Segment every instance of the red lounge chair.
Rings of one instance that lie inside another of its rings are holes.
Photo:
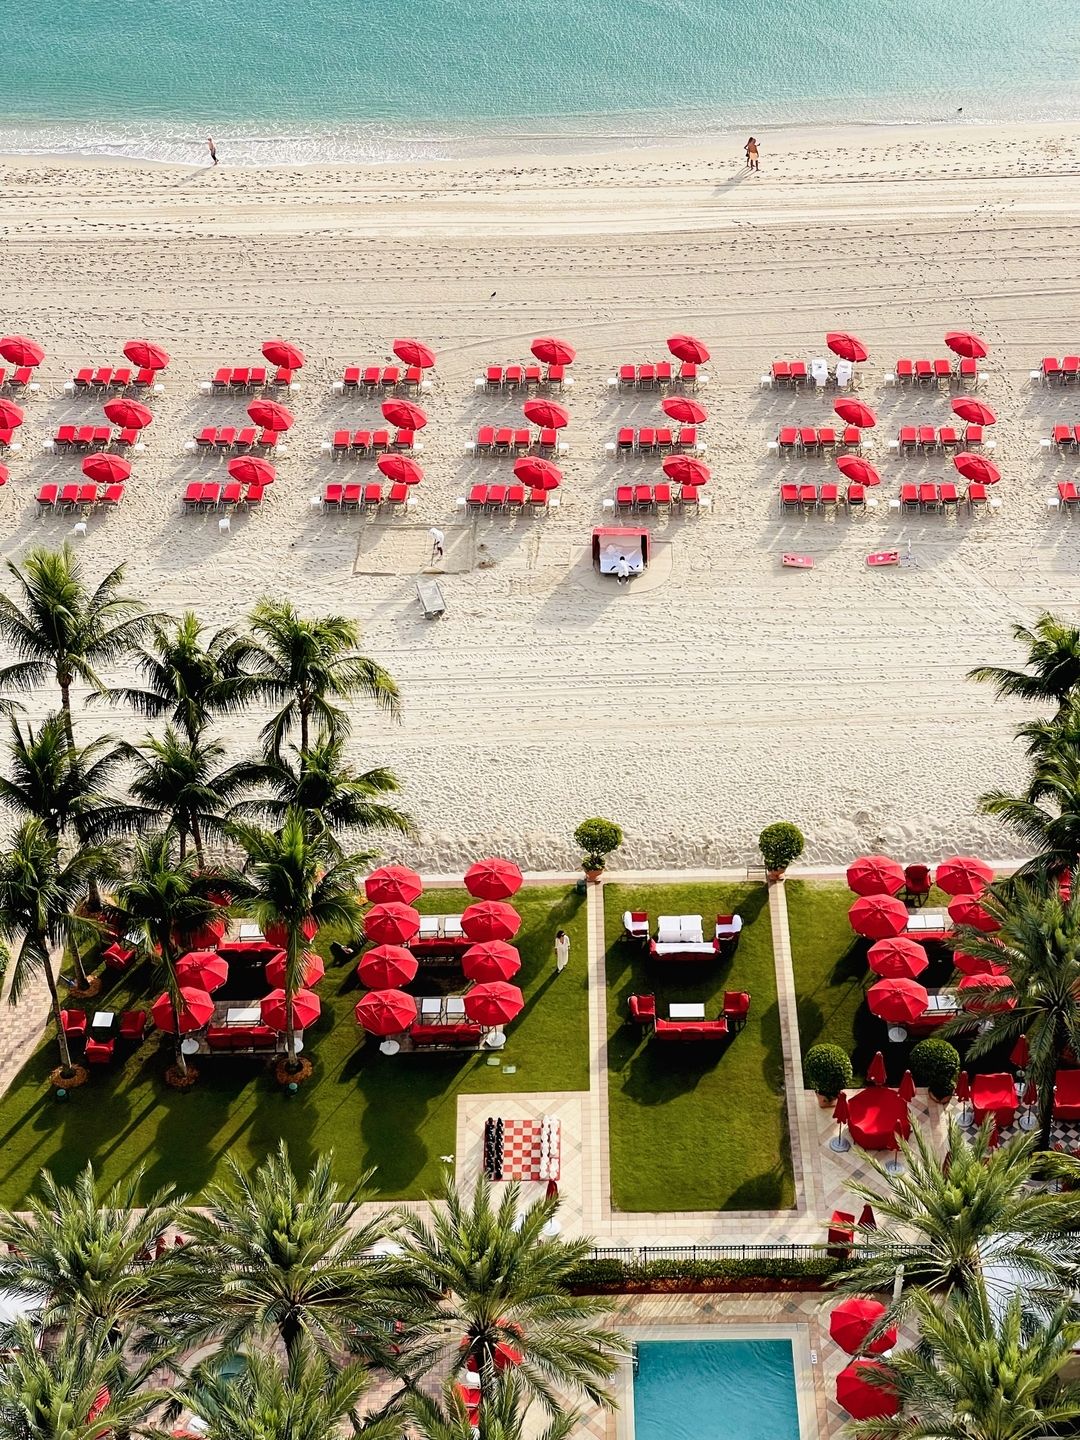
[[[57,507],[61,509],[72,509],[78,502],[80,487],[78,483],[70,483],[62,486],[57,501]]]
[[[697,388],[698,376],[698,368],[695,362],[684,362],[680,365],[679,376],[680,383],[693,390]],[[671,380],[672,368],[670,362],[664,361],[657,368],[659,378],[666,383]]]
[[[77,505],[92,507],[96,504],[98,497],[98,488],[96,483],[88,482],[80,485],[78,490],[77,501]]]
[[[80,1036],[85,1035],[87,1026],[87,1013],[83,1010],[74,1010],[62,1009],[60,1013],[61,1025],[65,1034],[69,1036]]]
[[[147,1011],[141,1009],[122,1012],[119,1021],[118,1029],[119,1039],[138,1042],[143,1039],[146,1031],[148,1018]]]
[[[490,426],[481,426],[478,432],[475,446],[476,452],[492,452],[494,445],[494,440],[495,434],[494,427]]]
[[[818,432],[818,444],[822,453],[830,453],[835,449],[837,441],[836,433],[834,427],[819,427]]]
[[[392,483],[387,499],[389,506],[395,509],[406,510],[409,496],[409,486],[401,482]]]
[[[943,482],[940,488],[940,502],[944,510],[956,512],[959,505],[959,497],[955,483],[951,482]]]
[[[745,1026],[752,996],[746,992],[725,992],[723,1004],[723,1015],[730,1029],[734,1034]]]
[[[118,482],[107,486],[99,501],[99,505],[103,508],[116,508],[124,496],[124,482]]]
[[[799,486],[799,499],[800,507],[804,512],[808,512],[816,508],[818,496],[817,486],[813,484],[804,484]]]
[[[940,494],[938,485],[930,482],[925,482],[919,485],[919,505],[922,511],[938,510],[940,503]]]
[[[1052,433],[1052,443],[1060,448],[1075,448],[1075,443],[1072,426],[1068,424],[1055,424]]]
[[[108,366],[102,366],[97,368],[93,378],[93,386],[101,388],[107,388],[111,383],[113,372],[112,368]]]
[[[632,387],[636,386],[636,367],[633,365],[623,365],[619,367],[618,376],[618,383],[620,387]]]
[[[343,493],[343,488],[341,484],[334,483],[325,485],[322,504],[324,511],[332,509],[340,510]]]
[[[483,484],[474,484],[470,489],[467,496],[467,505],[469,509],[478,510],[482,510],[486,504],[488,487]]]
[[[951,380],[952,374],[951,364],[948,358],[935,358],[933,362],[933,373],[935,378],[939,383]]]
[[[362,385],[370,392],[376,390],[379,385],[381,377],[381,371],[379,366],[369,366],[364,368],[362,375]]]
[[[54,445],[58,448],[67,448],[73,445],[76,441],[77,431],[74,425],[65,424],[58,427],[54,440]]]
[[[807,383],[808,379],[808,375],[807,366],[805,361],[793,361],[790,366],[790,373],[792,384],[796,388]]]
[[[959,447],[959,435],[954,426],[943,426],[938,429],[938,444],[943,452],[956,451]]]
[[[249,372],[248,383],[248,387],[253,389],[265,386],[267,377],[266,367],[253,367]]]
[[[103,953],[103,959],[106,967],[121,972],[127,969],[135,955],[135,950],[124,945],[121,941],[116,940]]]
[[[1080,1120],[1080,1070],[1075,1069],[1069,1070],[1063,1069],[1057,1071],[1055,1076],[1053,1118],[1068,1121]]]
[[[132,429],[123,429],[117,433],[112,442],[117,449],[127,449],[139,442],[139,436],[140,432]]]
[[[849,514],[863,514],[866,510],[866,498],[864,485],[857,482],[850,482],[847,488],[846,503]]]
[[[513,434],[512,447],[512,452],[519,456],[524,455],[529,451],[531,440],[530,432],[526,429],[515,429]]]
[[[356,366],[347,366],[344,370],[342,380],[343,389],[353,389],[358,387],[360,382],[360,368]]]
[[[788,385],[791,381],[791,371],[788,362],[784,361],[774,361],[771,368],[772,379],[774,384],[778,386]]]
[[[565,377],[565,367],[560,364],[550,364],[542,383],[560,392],[563,388]],[[527,384],[529,379],[529,371],[527,368],[526,377]]]
[[[208,448],[212,446],[216,443],[217,433],[217,427],[204,427],[195,437],[195,443],[198,448]]]
[[[653,489],[653,503],[656,508],[665,510],[670,509],[671,501],[671,488],[669,483],[659,483]]]
[[[232,448],[235,442],[237,433],[235,427],[226,427],[219,429],[216,444],[219,449],[227,450]]]
[[[620,486],[616,488],[615,499],[615,506],[617,511],[628,511],[632,510],[634,501],[634,491],[632,486]]]
[[[1056,357],[1044,357],[1041,365],[1044,381],[1059,380],[1061,377],[1061,368]]]
[[[655,445],[658,452],[662,454],[669,452],[672,448],[673,442],[673,438],[671,429],[667,427],[659,427],[655,433]]]
[[[1080,448],[1080,423],[1078,423],[1073,425],[1073,442],[1076,447]]]
[[[824,513],[835,512],[838,504],[838,489],[835,483],[825,483],[820,488],[818,499],[818,507]]]
[[[341,505],[343,510],[358,510],[361,502],[362,486],[358,484],[350,484],[345,486],[343,493]]]
[[[84,1057],[89,1064],[106,1065],[111,1063],[114,1057],[115,1040],[111,1037],[103,1041],[99,1041],[88,1037],[85,1044]]]
[[[841,447],[848,451],[861,452],[862,446],[862,433],[858,427],[852,426],[846,426],[842,432],[840,440]]]
[[[855,1241],[855,1215],[839,1210],[834,1210],[829,1223],[827,1239],[827,1254],[833,1259],[846,1260]]]
[[[250,449],[256,444],[256,431],[254,427],[245,427],[238,433],[236,441],[236,448],[241,449]]]
[[[156,382],[156,373],[152,370],[148,368],[142,368],[136,373],[133,383],[136,388],[144,389],[151,388]]]
[[[504,382],[505,388],[512,389],[520,387],[524,379],[524,372],[523,367],[519,364],[511,364],[506,367]]]
[[[520,513],[524,506],[525,500],[525,486],[512,483],[507,489],[505,507],[508,513],[515,514]]]
[[[678,499],[679,506],[684,511],[693,510],[697,512],[700,508],[700,487],[684,484],[680,489]]]
[[[394,434],[392,446],[388,443],[384,448],[391,448],[398,453],[411,453],[414,448],[415,432],[411,430],[398,429]]]
[[[337,457],[347,453],[350,447],[350,432],[347,430],[338,430],[334,432],[332,440],[332,454]]]
[[[804,453],[809,454],[815,453],[818,443],[818,433],[816,427],[801,427],[799,431],[799,442]]]
[[[1062,375],[1061,377],[1063,382],[1075,381],[1080,377],[1080,356],[1065,356],[1062,361]]]
[[[634,490],[634,508],[640,512],[647,512],[653,509],[653,495],[652,486],[645,484],[638,484]]]
[[[901,426],[898,435],[898,440],[901,453],[914,453],[917,443],[918,433],[915,426]]]
[[[927,452],[935,450],[937,446],[937,435],[934,425],[924,425],[919,427],[917,443],[919,448]]]
[[[505,504],[507,487],[502,484],[497,484],[489,487],[486,505],[489,509],[501,510]]]
[[[111,384],[113,389],[122,389],[126,388],[131,384],[132,374],[130,367],[122,367],[115,370],[113,374]]]
[[[655,1020],[656,1016],[655,996],[651,994],[643,995],[631,994],[628,1000],[630,1017],[632,1021],[641,1024],[646,1024]]]
[[[902,509],[907,510],[917,510],[919,505],[918,492],[918,487],[914,484],[903,484],[901,487],[901,493],[900,497]]]
[[[219,392],[227,390],[229,386],[232,373],[230,367],[221,367],[215,373],[211,381],[211,388],[213,392]]]
[[[36,497],[36,502],[38,506],[38,513],[42,514],[54,507],[58,494],[58,486],[52,482],[41,486]]]
[[[406,389],[419,390],[422,383],[422,370],[418,365],[408,367],[401,383]]]
[[[548,494],[547,490],[535,489],[530,492],[528,499],[528,506],[534,511],[547,509],[548,505]]]
[[[616,449],[617,454],[624,455],[632,453],[634,446],[635,433],[632,427],[624,427],[619,429],[617,434]]]
[[[249,371],[248,367],[238,367],[232,369],[230,377],[230,386],[233,388],[246,390],[249,382]]]
[[[897,360],[895,370],[897,381],[900,385],[911,382],[913,378],[914,372],[913,362],[909,359],[904,358]]]
[[[357,430],[352,437],[351,448],[353,452],[362,455],[366,455],[371,451],[372,445],[372,439],[371,432],[367,430]]]
[[[648,453],[654,449],[656,442],[655,431],[651,428],[643,428],[638,431],[637,444],[638,453]]]
[[[931,363],[928,359],[920,359],[915,361],[914,368],[915,381],[922,383],[928,383],[933,377],[933,371]]]
[[[230,481],[225,484],[222,490],[220,504],[224,507],[234,507],[240,504],[243,497],[243,488],[240,482]]]
[[[399,382],[400,374],[400,367],[396,366],[388,366],[383,369],[380,379],[380,384],[383,389],[391,389],[396,388]]]
[[[986,513],[988,509],[988,497],[986,485],[981,482],[970,482],[966,494],[966,499],[970,513]]]
[[[524,371],[524,383],[526,387],[538,387],[541,383],[541,369],[539,365],[530,364],[525,366]]]
[[[367,510],[374,511],[381,505],[383,496],[381,483],[374,482],[366,484],[363,488],[362,503]]]
[[[778,434],[777,441],[781,454],[790,454],[797,449],[799,441],[799,432],[795,427],[787,426],[780,429]]]
[[[800,507],[798,486],[790,483],[783,483],[780,487],[780,513],[799,511]]]
[[[645,363],[638,366],[638,384],[639,388],[651,388],[657,383],[656,372],[657,367],[653,364]]]
[[[1080,504],[1080,497],[1075,482],[1069,481],[1067,482],[1058,482],[1058,493],[1060,507],[1066,509],[1073,508]]]
[[[81,426],[76,428],[74,444],[76,449],[89,449],[93,442],[95,431],[95,427],[91,426]]]
[[[511,427],[500,427],[495,431],[494,443],[493,447],[496,453],[509,455],[513,440],[513,432]]]
[[[244,506],[249,508],[259,504],[263,501],[265,492],[265,486],[258,484],[252,484],[248,486],[243,502]]]
[[[977,384],[978,378],[977,361],[973,358],[961,358],[957,370],[957,378],[961,384],[971,381]]]
[[[983,441],[983,427],[980,425],[968,424],[965,429],[964,442],[967,447],[977,447],[982,445]]]
[[[73,385],[78,389],[89,387],[93,381],[93,367],[86,367],[77,371],[73,377]]]
[[[501,388],[503,381],[503,370],[501,366],[495,365],[487,367],[485,379],[486,387],[490,389],[496,389]]]
[[[427,1024],[415,1024],[410,1031],[410,1039],[414,1045],[478,1046],[484,1033],[481,1026],[464,1022],[459,1023]]]
[[[697,429],[691,425],[680,429],[676,443],[676,448],[682,451],[695,450],[697,445]]]

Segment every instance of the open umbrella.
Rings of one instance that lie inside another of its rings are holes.
[[[1030,1058],[1029,1044],[1026,1033],[1022,1033],[1016,1041],[1010,1053],[1009,1061],[1012,1066],[1019,1070],[1027,1070]]]
[[[104,404],[104,414],[113,423],[125,429],[142,429],[150,425],[154,417],[152,411],[145,405],[138,401],[123,397],[118,397]]]
[[[989,348],[981,338],[969,332],[954,332],[945,333],[944,340],[947,347],[962,358],[986,358]]]
[[[553,337],[537,337],[531,344],[531,352],[535,358],[546,364],[567,365],[571,364],[577,355],[574,347],[564,340]]]
[[[289,1027],[289,1011],[285,989],[278,988],[269,992],[260,1002],[261,1021],[275,1031],[284,1032]],[[294,1029],[305,1029],[316,1021],[321,1011],[321,1003],[319,997],[311,991],[299,988],[292,997],[291,1013]]]
[[[997,1014],[1009,1012],[1016,1007],[1017,999],[1011,978],[1008,974],[999,975],[986,974],[963,977],[957,984],[957,991],[962,994],[961,1006],[969,1014]],[[992,998],[990,992],[998,992],[999,998]]]
[[[515,1367],[521,1365],[523,1361],[522,1352],[505,1340],[497,1343],[493,1351],[493,1358],[496,1370],[500,1371],[510,1367]]]
[[[183,1034],[200,1029],[208,1023],[214,1012],[214,1001],[206,991],[195,987],[180,987],[179,1032]],[[170,995],[165,991],[151,1006],[151,1016],[158,1029],[166,1033],[175,1033],[176,1028]]]
[[[418,340],[410,338],[399,338],[392,341],[392,350],[395,356],[407,365],[425,369],[433,368],[436,362],[436,356],[432,349]]]
[[[848,1365],[836,1378],[836,1399],[853,1419],[862,1420],[888,1417],[896,1414],[901,1406],[895,1388],[889,1386],[888,1382],[893,1373],[887,1365],[875,1360],[857,1360]]]
[[[699,486],[707,483],[711,475],[710,469],[703,461],[683,455],[672,455],[665,458],[662,463],[663,472],[670,480],[682,485]]]
[[[706,362],[710,359],[710,352],[703,342],[692,336],[684,334],[678,334],[668,338],[667,343],[669,351],[678,359],[689,363],[700,364]]]
[[[275,337],[265,341],[260,349],[262,354],[272,365],[291,370],[297,370],[302,368],[305,362],[304,352],[294,344],[286,341],[280,337]]]
[[[0,486],[5,485],[10,477],[10,473],[7,466],[0,464]]]
[[[524,1000],[521,990],[516,986],[503,981],[493,981],[476,985],[465,994],[464,1003],[466,1015],[473,1021],[486,1026],[500,1026],[514,1019],[522,1011]]]
[[[194,950],[183,956],[176,964],[176,976],[181,987],[188,987],[210,993],[220,988],[229,977],[229,962],[212,950]]]
[[[907,908],[900,900],[886,894],[877,894],[858,898],[849,909],[849,920],[856,933],[869,939],[882,939],[899,935],[905,930],[909,918]]]
[[[833,408],[835,413],[847,424],[860,428],[873,428],[877,422],[876,414],[867,406],[861,402],[851,397],[843,397],[835,401]]]
[[[0,338],[0,355],[7,362],[18,367],[35,367],[41,363],[45,357],[45,350],[39,343],[28,337],[19,335],[11,335]]]
[[[389,902],[374,906],[364,918],[364,929],[366,938],[378,944],[403,944],[416,936],[420,927],[420,915],[414,908],[399,902]]]
[[[130,340],[123,346],[123,352],[126,358],[139,368],[157,371],[165,369],[170,361],[170,355],[163,347],[144,338]]]
[[[265,486],[274,482],[276,475],[275,467],[267,460],[254,456],[245,455],[232,458],[228,461],[227,468],[229,475],[234,479],[244,484]]]
[[[470,905],[464,912],[461,919],[462,930],[466,937],[475,942],[494,940],[512,940],[521,927],[521,917],[513,907],[503,902],[490,900]]]
[[[909,937],[897,936],[875,942],[868,950],[867,958],[870,969],[881,978],[902,978],[915,979],[928,967],[929,961],[924,946]]]
[[[952,401],[952,411],[965,422],[981,426],[990,426],[996,423],[996,415],[987,405],[969,396],[959,396]]]
[[[268,943],[282,949],[286,948],[289,942],[289,931],[286,924],[278,922],[273,922],[265,927],[265,938]],[[313,941],[318,932],[318,925],[313,916],[307,915],[300,922],[300,932],[304,939],[309,942]]]
[[[464,882],[469,894],[479,899],[496,900],[508,899],[518,891],[522,884],[522,873],[514,862],[499,858],[488,858],[474,863],[465,873]]]
[[[7,399],[0,397],[0,429],[10,430],[22,425],[24,418],[24,412],[17,404]]]
[[[398,865],[388,865],[375,870],[365,881],[365,897],[374,904],[396,903],[409,905],[422,893],[422,883],[418,874],[407,867]]]
[[[484,982],[499,980],[508,982],[519,971],[521,963],[519,953],[516,948],[503,941],[491,941],[473,945],[462,955],[462,967],[466,978],[473,981]]]
[[[398,398],[389,398],[382,403],[381,412],[388,423],[404,430],[415,431],[423,429],[428,423],[426,414],[420,407],[409,401]]]
[[[182,933],[174,932],[174,942],[180,949],[188,951],[201,950],[215,950],[227,930],[227,922],[223,916],[216,916],[195,927]],[[228,903],[227,899],[218,901],[218,903]]]
[[[563,478],[561,470],[551,461],[540,457],[524,456],[516,460],[513,467],[515,478],[534,489],[548,491],[558,488]]]
[[[847,868],[846,876],[848,887],[858,895],[867,896],[878,894],[896,895],[906,884],[903,866],[886,856],[868,855],[859,858]]]
[[[892,1024],[901,1025],[911,1022],[926,1011],[929,997],[925,987],[913,980],[904,978],[892,978],[876,981],[867,992],[867,1004],[872,1014]]]
[[[254,423],[266,430],[279,433],[288,431],[294,423],[294,416],[288,408],[277,402],[266,399],[254,399],[247,409],[247,414]]]
[[[123,482],[130,476],[132,468],[131,463],[123,457],[103,452],[95,452],[84,457],[81,463],[82,472],[89,479],[99,483],[112,484]]]
[[[305,951],[302,956],[299,974],[299,984],[307,989],[321,982],[325,975],[325,965],[321,957],[314,951]],[[283,988],[285,984],[287,965],[287,954],[281,951],[265,963],[264,972],[267,983],[276,988]]]
[[[862,457],[853,455],[842,455],[836,458],[836,467],[848,480],[870,486],[880,485],[881,479],[879,472],[869,461]]]
[[[944,860],[936,869],[936,885],[951,896],[967,895],[980,896],[994,878],[993,869],[982,860],[971,856],[954,856]]]
[[[904,1102],[909,1104],[916,1097],[916,1084],[912,1073],[910,1069],[906,1069],[901,1079],[898,1089],[898,1093],[900,1097]]]
[[[355,1005],[355,1016],[358,1023],[368,1032],[380,1036],[388,1036],[408,1030],[415,1021],[417,1013],[416,1002],[412,996],[398,989],[372,990]]]
[[[826,334],[825,341],[829,350],[840,358],[853,362],[862,362],[868,358],[868,352],[864,344],[855,336],[846,332],[830,332]]]
[[[998,467],[986,457],[965,451],[953,457],[954,468],[967,480],[985,484],[995,484],[1001,479],[1001,473]]]
[[[418,962],[415,956],[402,945],[384,944],[372,948],[361,957],[357,971],[360,980],[366,987],[376,990],[398,988],[411,982],[417,974]]]
[[[868,1346],[865,1341],[887,1312],[886,1306],[879,1301],[864,1296],[851,1296],[834,1307],[830,1314],[829,1327],[830,1337],[848,1353],[853,1355],[865,1350],[876,1353],[892,1349],[897,1342],[897,1331],[893,1326],[884,1331]]]
[[[399,454],[381,455],[377,461],[377,468],[392,481],[409,485],[417,484],[422,480],[424,473],[422,466],[413,458]]]
[[[523,406],[523,413],[526,419],[542,428],[553,429],[561,429],[568,425],[570,417],[566,408],[550,400],[533,399],[525,402]]]
[[[981,956],[975,956],[962,951],[956,951],[953,956],[953,962],[956,969],[966,976],[993,975],[1001,975],[1007,973],[1006,967]]]
[[[1000,923],[980,902],[976,897],[969,895],[959,895],[949,903],[948,912],[951,919],[957,924],[967,925],[987,933],[991,933],[1001,928]]]
[[[874,1054],[867,1070],[867,1082],[873,1086],[880,1086],[885,1084],[887,1079],[887,1072],[884,1057],[880,1050]]]
[[[689,397],[679,396],[667,396],[662,402],[662,409],[667,416],[681,424],[696,425],[706,422],[708,418],[708,413],[704,406]]]

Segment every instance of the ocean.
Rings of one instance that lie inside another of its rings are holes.
[[[274,7],[245,0],[20,0],[5,11],[5,74],[0,96],[0,153],[119,155],[170,161],[203,160],[206,134],[214,134],[224,164],[421,159],[551,147],[552,137],[574,149],[586,142],[633,144],[784,125],[1080,119],[1080,3],[1076,0],[970,0],[932,5],[923,0],[321,0],[283,0]]]

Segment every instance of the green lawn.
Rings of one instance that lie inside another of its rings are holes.
[[[337,966],[331,959],[322,985],[323,1016],[308,1034],[307,1054],[316,1061],[316,1075],[291,1099],[273,1082],[263,1062],[217,1057],[199,1059],[200,1083],[181,1095],[163,1085],[162,1074],[171,1057],[171,1044],[154,1034],[134,1053],[110,1070],[94,1070],[89,1084],[58,1103],[45,1084],[57,1057],[51,1034],[0,1100],[0,1202],[12,1205],[23,1199],[44,1166],[67,1181],[90,1159],[107,1182],[145,1164],[147,1189],[170,1182],[195,1195],[219,1173],[226,1155],[251,1166],[284,1136],[298,1164],[307,1165],[317,1153],[333,1148],[338,1175],[347,1180],[374,1165],[376,1189],[385,1198],[419,1197],[437,1188],[442,1170],[439,1156],[454,1151],[457,1094],[517,1090],[575,1090],[588,1088],[588,1039],[585,902],[571,887],[525,889],[514,901],[524,920],[517,940],[524,963],[517,979],[527,999],[524,1014],[507,1028],[508,1044],[491,1067],[486,1054],[381,1056],[374,1038],[361,1045],[352,1010],[362,991],[353,965]],[[114,982],[109,971],[100,1006],[120,1010],[136,999],[142,1004],[160,992],[160,981],[144,966]],[[422,897],[420,910],[456,913],[469,901],[464,891],[441,891]],[[561,925],[571,936],[573,958],[567,972],[555,979],[553,935]],[[324,936],[317,946],[327,959]],[[411,988],[423,993],[420,977]]]
[[[747,1210],[790,1207],[795,1202],[783,1085],[783,1063],[767,894],[764,886],[703,884],[668,886],[629,886],[613,884],[604,886],[607,993],[612,1206],[622,1211]],[[653,922],[658,914],[702,913],[707,927],[715,913],[741,912],[745,925],[736,951],[717,964],[671,967],[650,963],[642,946],[622,940],[622,912],[647,909]],[[720,1013],[724,989],[745,989],[753,995],[748,1025],[727,1044],[685,1044],[647,1039],[645,1029],[628,1021],[627,997],[632,993],[655,993],[661,1016],[670,1001],[703,1001],[710,1018]]]

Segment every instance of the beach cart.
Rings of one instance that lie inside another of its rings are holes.
[[[416,591],[418,600],[426,618],[440,618],[446,611],[446,603],[438,581],[432,578],[421,577],[416,580]]]

